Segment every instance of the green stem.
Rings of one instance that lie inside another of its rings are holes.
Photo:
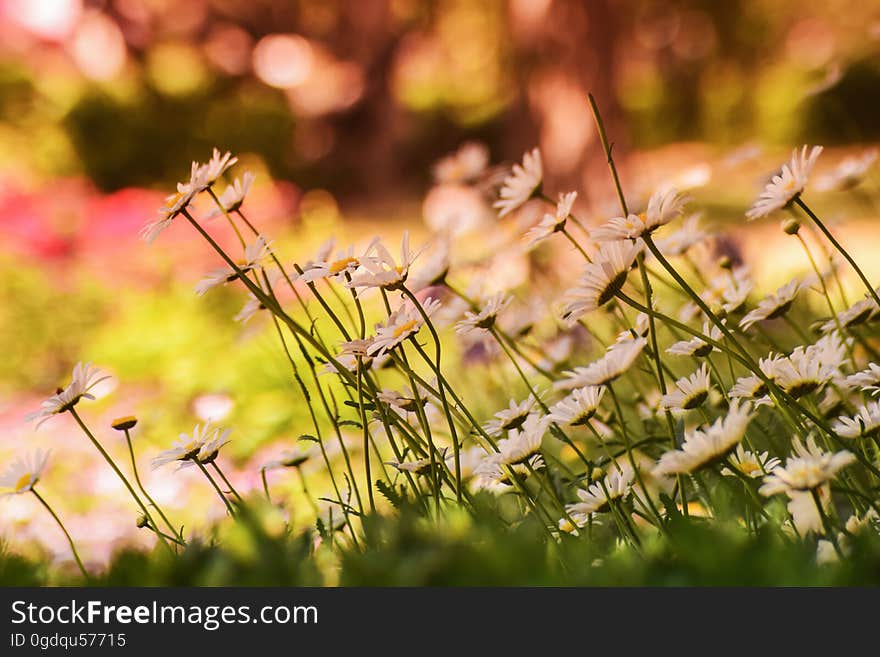
[[[230,515],[234,517],[235,513],[231,504],[208,471],[202,463],[197,458],[193,458],[192,460],[202,472],[211,484],[214,489],[225,505]]]
[[[128,480],[118,467],[110,456],[88,428],[77,413],[75,408],[71,407],[69,411],[80,427],[113,470],[125,486],[149,522],[154,528],[158,528],[149,511],[140,499]],[[160,532],[156,534],[162,544],[171,552],[174,550],[162,536]]]
[[[128,429],[124,429],[124,433],[128,447],[131,460],[134,477],[137,485],[139,489],[150,503],[157,511],[165,524],[170,530],[172,534],[176,536],[182,541],[183,537],[179,535],[176,529],[169,520],[162,510],[148,493],[140,480],[130,434]]]
[[[73,555],[78,566],[85,579],[88,581],[90,577],[83,564],[77,551],[74,541],[59,517],[41,495],[32,487],[31,491],[53,518],[62,530],[71,548]]]

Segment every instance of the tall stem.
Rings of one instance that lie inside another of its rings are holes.
[[[124,433],[130,454],[133,472],[136,483],[139,489],[149,502],[152,507],[156,509],[162,519],[173,535],[183,541],[183,538],[174,526],[169,520],[162,510],[148,493],[140,480],[130,434],[128,429],[124,429]]]
[[[805,203],[799,196],[794,199],[795,204],[799,207],[809,216],[824,235],[829,241],[847,261],[857,274],[879,307],[880,307],[880,297],[875,289],[870,283],[865,275],[855,261],[836,239],[819,218]]]
[[[147,508],[141,500],[128,480],[118,467],[110,456],[82,420],[76,411],[72,406],[69,411],[80,427],[113,470],[125,486],[149,522],[156,531],[156,535],[169,552],[173,552],[173,550],[159,530],[158,527]]]
[[[53,518],[62,530],[70,546],[76,562],[81,572],[86,580],[90,579],[89,575],[85,568],[77,551],[74,541],[59,517],[41,495],[32,487],[31,491]]]

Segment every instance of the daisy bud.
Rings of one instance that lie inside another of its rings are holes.
[[[782,228],[785,233],[789,235],[796,235],[799,231],[801,226],[800,222],[793,218],[789,218],[782,222]]]
[[[722,255],[718,261],[719,266],[723,269],[729,270],[732,269],[733,264],[731,258],[726,255]]]
[[[593,482],[603,478],[607,472],[602,468],[597,466],[593,468],[590,474],[590,478]]]
[[[137,418],[134,416],[125,416],[113,420],[111,424],[112,428],[118,431],[124,431],[129,430],[134,427],[137,423]]]
[[[144,515],[140,515],[137,520],[136,524],[138,528],[143,528],[148,527],[149,523],[148,518]]]

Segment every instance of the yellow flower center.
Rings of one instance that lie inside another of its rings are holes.
[[[32,473],[27,473],[22,475],[16,483],[14,489],[16,493],[22,492],[25,489],[31,484]]]
[[[741,472],[751,477],[755,473],[760,470],[760,466],[757,462],[753,461],[744,461],[739,464],[739,468]]]
[[[349,266],[357,263],[357,258],[352,257],[348,257],[332,262],[329,267],[330,274],[337,274],[349,267]]]
[[[409,320],[395,329],[393,334],[395,338],[399,338],[406,333],[414,329],[418,325],[418,320]]]

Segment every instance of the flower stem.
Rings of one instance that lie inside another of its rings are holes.
[[[53,518],[62,530],[71,548],[73,555],[78,566],[85,579],[88,581],[90,577],[83,564],[75,546],[74,541],[59,517],[41,495],[32,487],[31,491]]]
[[[124,433],[128,447],[131,459],[133,472],[136,483],[139,489],[149,502],[152,507],[156,509],[163,521],[170,530],[172,534],[176,536],[182,541],[183,537],[178,534],[177,530],[154,500],[148,493],[140,480],[129,429],[124,429]]]
[[[214,489],[225,505],[230,515],[234,517],[235,513],[231,504],[208,471],[202,463],[196,458],[191,459],[198,467],[211,484]]]
[[[794,201],[813,221],[828,240],[848,262],[857,274],[880,308],[880,296],[859,267],[855,261],[836,239],[819,218],[806,204],[798,195]]]
[[[93,434],[85,424],[76,411],[72,406],[69,411],[80,427],[113,470],[125,486],[151,525],[158,530],[157,526],[148,509],[143,503],[128,480]],[[162,544],[171,552],[174,551],[161,534],[157,532],[157,536]]]

